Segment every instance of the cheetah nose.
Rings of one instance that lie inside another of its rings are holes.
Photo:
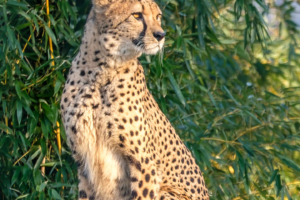
[[[156,39],[157,41],[161,41],[165,36],[166,35],[165,32],[154,32],[153,35]]]

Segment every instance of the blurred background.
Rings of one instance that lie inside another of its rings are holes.
[[[163,112],[168,117],[182,139],[194,155],[204,175],[212,200],[236,200],[249,199],[253,200],[300,199],[300,58],[299,36],[300,14],[299,1],[283,0],[272,1],[266,0],[157,0],[163,12],[162,25],[167,34],[163,56],[144,56],[140,58],[145,70],[148,86]],[[77,199],[77,190],[76,165],[66,144],[66,138],[59,112],[59,104],[62,91],[71,62],[78,51],[84,26],[91,4],[90,0],[7,0],[0,0],[0,103],[2,108],[0,111],[0,199]]]

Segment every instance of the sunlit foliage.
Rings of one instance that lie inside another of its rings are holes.
[[[182,139],[192,152],[203,172],[212,200],[231,199],[300,199],[300,154],[300,67],[299,31],[291,16],[295,2],[285,0],[280,6],[265,0],[159,0],[158,3],[163,11],[163,27],[167,34],[163,57],[157,56],[140,58],[146,73],[148,86],[163,111],[168,117]],[[0,112],[0,199],[76,199],[77,192],[76,166],[71,157],[71,153],[66,144],[66,138],[59,112],[59,104],[63,86],[72,60],[78,51],[85,21],[90,7],[90,1],[78,0],[68,0],[50,1],[48,8],[46,1],[34,0],[0,0],[0,102],[2,106]],[[271,14],[275,23],[271,26],[269,22]],[[50,43],[54,45],[51,53]]]

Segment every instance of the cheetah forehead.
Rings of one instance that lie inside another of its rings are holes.
[[[93,4],[96,9],[101,12],[101,11],[105,10],[106,12],[107,10],[114,11],[114,13],[126,13],[130,11],[140,12],[144,11],[145,12],[156,12],[160,14],[162,13],[157,4],[152,0],[93,0]],[[119,5],[121,4],[122,6]]]
[[[154,3],[154,1],[152,0],[93,0],[92,3],[93,1],[93,5],[98,6],[106,6],[110,4],[116,3],[120,3],[125,4],[123,3],[130,4],[137,2],[146,3]]]

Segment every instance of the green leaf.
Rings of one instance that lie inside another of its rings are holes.
[[[57,79],[55,85],[54,90],[54,94],[56,94],[61,88],[62,83],[60,79]]]
[[[11,6],[21,7],[27,9],[28,9],[28,4],[27,4],[13,0],[9,0],[11,1],[7,1],[6,4],[6,5]]]
[[[17,115],[19,126],[21,124],[22,116],[22,110],[23,112],[22,104],[19,99],[18,101],[17,99]]]
[[[276,191],[276,196],[278,197],[280,192],[282,188],[281,179],[279,174],[277,174],[276,177],[275,181]]]
[[[15,83],[15,87],[17,94],[19,98],[20,100],[22,96],[21,86],[20,88],[20,84],[17,80]]]
[[[51,193],[53,198],[56,199],[63,200],[60,196],[55,189],[51,189]]]
[[[9,134],[12,134],[13,132],[13,130],[11,129],[2,122],[0,120],[0,130],[1,130]]]
[[[183,95],[181,92],[181,91],[174,77],[170,71],[166,68],[165,69],[165,70],[169,79],[170,83],[171,81],[171,85],[172,85],[175,92],[180,101],[183,105],[184,107],[186,103]]]
[[[50,167],[51,167],[57,164],[57,162],[49,162],[41,164],[41,166]]]
[[[298,164],[297,164],[291,159],[287,157],[281,156],[280,154],[279,158],[280,157],[284,164],[298,172],[300,172],[300,168]]]
[[[39,169],[37,168],[40,168],[40,166],[44,158],[44,154],[42,152],[39,156],[39,157],[34,166],[34,169],[35,171]]]
[[[269,183],[269,185],[274,181],[276,176],[277,176],[278,170],[277,168],[276,170],[274,170],[271,176]]]
[[[285,192],[288,199],[289,200],[293,200],[289,193],[288,189],[289,188],[285,187]]]
[[[44,190],[47,185],[48,181],[43,182],[39,187],[39,190],[38,191],[40,192]]]
[[[57,46],[56,38],[54,34],[51,29],[46,25],[48,24],[44,24],[45,29],[47,33],[50,37],[51,38],[53,43]]]
[[[22,199],[28,196],[30,194],[24,194],[26,195],[21,195],[16,198],[16,200],[21,199]]]
[[[162,94],[164,98],[167,94],[167,80],[168,79],[164,78],[162,80]]]
[[[17,167],[14,171],[11,181],[11,185],[12,187],[14,183],[15,183],[19,176],[21,171],[21,168],[19,167]]]
[[[55,118],[55,114],[53,110],[52,110],[50,106],[45,103],[41,102],[41,105],[43,109],[44,113],[50,121],[54,124],[56,124]]]

